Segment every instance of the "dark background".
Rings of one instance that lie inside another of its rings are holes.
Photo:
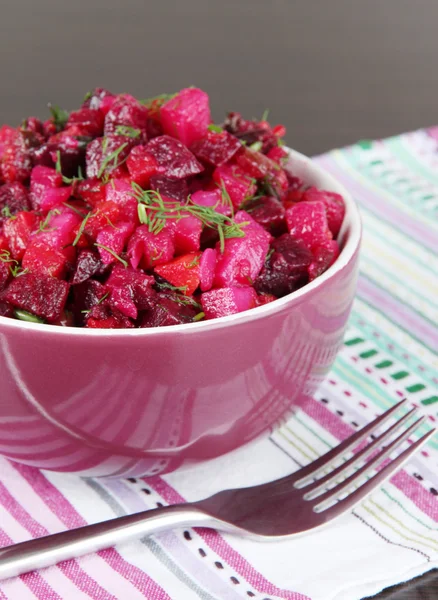
[[[437,69],[438,47],[438,0],[13,0],[0,0],[0,121],[14,124],[31,114],[44,117],[47,101],[70,108],[76,107],[87,90],[99,84],[116,92],[127,91],[144,98],[192,85],[204,88],[211,96],[215,119],[219,120],[227,109],[242,111],[249,117],[259,117],[269,107],[271,120],[288,126],[287,143],[306,153],[314,154],[364,138],[382,137],[438,122],[438,86]]]
[[[287,125],[287,143],[306,154],[315,154],[365,138],[382,137],[438,123],[438,0],[126,0],[0,0],[0,123],[18,124],[26,115],[46,116],[49,101],[69,109],[77,107],[86,91],[96,86],[106,87],[115,92],[125,91],[144,98],[195,84],[210,93],[215,120],[220,121],[227,110],[239,110],[249,118],[261,116],[265,109],[270,109],[270,121]],[[386,593],[380,597],[395,600],[438,599],[437,575],[422,580],[421,584]]]

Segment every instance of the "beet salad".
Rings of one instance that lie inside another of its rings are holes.
[[[346,211],[341,195],[304,185],[288,166],[288,155],[283,146],[284,126],[271,126],[264,115],[261,120],[246,120],[238,113],[230,113],[221,125],[212,124],[208,94],[197,88],[186,88],[177,93],[140,101],[128,94],[115,95],[101,88],[87,94],[80,108],[70,113],[50,104],[51,117],[45,123],[32,116],[16,128],[5,125],[0,128],[0,315],[20,320],[63,326],[110,329],[156,327],[208,320],[248,310],[289,294],[321,275],[339,256],[337,237]]]

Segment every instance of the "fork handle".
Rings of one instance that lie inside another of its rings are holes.
[[[41,568],[56,564],[62,561],[78,557],[114,546],[114,545],[134,540],[165,530],[187,526],[211,526],[212,519],[200,510],[188,504],[163,507],[98,523],[20,543],[0,549],[0,580],[19,575]]]

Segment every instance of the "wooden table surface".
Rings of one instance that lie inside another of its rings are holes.
[[[307,154],[315,154],[365,138],[382,137],[438,123],[437,30],[438,0],[325,0],[320,2],[307,0],[169,0],[150,2],[143,0],[2,0],[0,12],[0,123],[19,123],[23,117],[33,114],[42,117],[47,114],[46,105],[48,101],[69,108],[76,107],[86,92],[97,85],[146,97],[192,85],[202,87],[211,94],[214,117],[219,121],[227,110],[237,110],[252,118],[270,109],[270,120],[287,125],[287,143]],[[435,573],[377,596],[383,600],[438,599],[438,575]]]

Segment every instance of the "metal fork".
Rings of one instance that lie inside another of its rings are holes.
[[[424,421],[423,416],[406,428],[407,421],[415,414],[416,408],[410,411],[350,457],[351,451],[388,421],[407,401],[402,401],[320,458],[295,473],[271,482],[247,488],[225,490],[200,501],[158,508],[13,545],[0,550],[0,579],[14,576],[145,536],[172,528],[200,526],[261,540],[299,535],[324,525],[352,508],[392,475],[433,435],[435,430],[431,430],[393,458],[389,457],[402,446]],[[405,430],[393,439],[400,428]],[[385,461],[384,467],[375,471]]]

